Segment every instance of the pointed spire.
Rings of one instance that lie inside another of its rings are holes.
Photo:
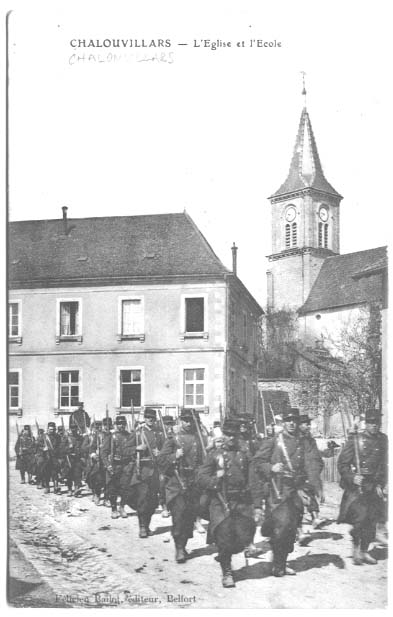
[[[276,197],[301,190],[305,188],[314,188],[321,191],[341,197],[325,178],[321,164],[308,112],[306,108],[306,98],[305,73],[302,71],[303,79],[303,86],[302,95],[304,98],[304,106],[302,111],[292,159],[287,179],[272,197]]]
[[[305,85],[305,77],[306,73],[303,71],[301,71],[302,76],[303,80],[303,84],[302,95],[304,98],[304,107],[305,109],[307,105],[306,102],[306,97],[307,93]]]

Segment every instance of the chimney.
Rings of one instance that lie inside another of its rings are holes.
[[[68,227],[67,212],[68,208],[67,206],[63,206],[62,208],[63,214],[63,222],[64,232],[66,236],[68,232]]]
[[[237,248],[234,241],[232,248],[231,246],[232,254],[232,270],[233,274],[237,275],[237,254],[238,246]]]

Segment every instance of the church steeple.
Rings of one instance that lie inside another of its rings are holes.
[[[285,307],[299,308],[306,300],[324,259],[339,252],[339,225],[341,196],[325,178],[320,159],[306,104],[306,92],[303,74],[303,89],[302,93],[304,100],[295,146],[287,178],[277,191],[269,198],[272,206],[272,254],[268,256],[270,267],[268,273],[268,307],[274,309]]]
[[[312,188],[336,196],[341,197],[339,194],[325,178],[319,156],[315,139],[313,132],[309,115],[305,105],[302,111],[292,159],[287,179],[273,195],[272,197],[276,197],[281,196],[307,188]],[[303,91],[305,97],[305,88]]]

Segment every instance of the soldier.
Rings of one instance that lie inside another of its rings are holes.
[[[375,539],[377,523],[385,522],[386,508],[384,489],[387,481],[388,449],[387,436],[380,432],[380,414],[374,410],[367,410],[365,431],[361,433],[354,432],[349,438],[338,458],[338,470],[341,478],[340,485],[344,490],[339,515],[338,522],[352,525],[351,535],[353,540],[353,563],[357,565],[378,563],[368,552],[370,543]]]
[[[100,499],[99,506],[105,505],[107,507],[111,507],[111,504],[109,496],[109,488],[110,478],[109,474],[107,474],[103,458],[103,449],[104,443],[108,440],[110,440],[113,429],[112,417],[106,416],[102,422],[102,440],[100,446],[99,452],[99,456],[100,466],[103,471],[104,484],[103,491],[104,489],[103,500],[101,493]]]
[[[308,443],[306,468],[309,483],[314,495],[310,495],[310,502],[308,509],[312,519],[312,526],[316,529],[322,525],[324,520],[319,517],[319,506],[318,499],[322,499],[323,495],[323,488],[321,475],[324,465],[323,460],[318,448],[316,441],[311,435],[310,427],[311,423],[311,419],[306,415],[300,415],[298,428],[299,432]],[[299,539],[300,544],[309,534],[303,534]]]
[[[262,523],[261,530],[263,536],[270,538],[273,551],[273,576],[292,575],[296,574],[286,563],[287,554],[293,551],[297,528],[300,527],[303,514],[303,503],[298,494],[299,490],[306,501],[307,477],[307,469],[309,449],[308,444],[298,431],[299,410],[295,408],[290,408],[283,413],[283,430],[272,439],[263,440],[261,446],[252,461],[250,472],[250,486],[253,498],[256,518]],[[263,523],[262,500],[266,497],[265,486],[268,480],[271,487],[266,510],[266,518]]]
[[[166,503],[166,485],[168,481],[168,477],[161,473],[159,475],[159,480],[160,484],[159,489],[159,502],[162,508],[161,516],[164,518],[169,518],[170,516]],[[169,415],[161,417],[165,428],[166,437],[173,436],[175,421],[173,417]]]
[[[68,472],[67,479],[68,496],[79,496],[82,489],[82,478],[85,461],[82,450],[82,446],[84,438],[80,432],[79,427],[76,423],[72,423],[68,437],[68,455],[70,463],[70,467]]]
[[[193,537],[194,522],[198,516],[200,493],[196,483],[196,469],[202,463],[203,455],[201,444],[196,434],[196,428],[191,409],[182,409],[180,416],[181,426],[176,434],[166,439],[158,458],[160,472],[169,478],[166,487],[166,504],[171,513],[173,523],[172,530],[176,551],[175,560],[179,563],[184,563],[187,557],[186,546],[188,539]]]
[[[50,493],[50,482],[53,481],[54,492],[57,492],[58,488],[58,454],[59,436],[56,431],[56,426],[55,422],[48,422],[47,434],[44,436],[45,442],[44,452],[45,454],[45,462],[43,468],[43,480],[45,488],[44,493]]]
[[[86,481],[93,494],[92,499],[96,505],[100,505],[100,501],[101,493],[105,485],[105,470],[100,459],[100,452],[103,442],[102,425],[102,421],[95,420],[92,425],[90,434],[85,435],[82,445],[82,452],[86,462]]]
[[[57,473],[58,477],[57,480],[58,482],[57,489],[54,491],[60,494],[61,490],[59,484],[65,480],[69,474],[70,469],[71,465],[69,455],[68,457],[69,441],[68,436],[65,430],[63,425],[59,425],[57,429],[58,438],[57,451]]]
[[[71,413],[69,420],[69,428],[71,429],[73,424],[76,424],[80,433],[83,434],[87,433],[86,429],[90,427],[90,423],[91,423],[89,414],[84,410],[84,403],[79,401],[77,410]]]
[[[32,476],[35,470],[35,440],[31,433],[31,429],[29,425],[25,425],[15,444],[15,452],[17,457],[16,464],[16,469],[20,471],[21,481],[22,485],[26,483],[26,471],[28,478],[28,483],[32,484]]]
[[[147,407],[144,412],[144,422],[140,424],[132,436],[132,443],[136,457],[126,467],[121,481],[121,485],[124,502],[132,508],[137,511],[139,523],[139,538],[147,538],[151,533],[149,527],[152,516],[158,504],[159,478],[157,464],[157,457],[163,441],[162,433],[158,431],[155,425],[156,411]]]
[[[253,419],[251,416],[243,415],[236,415],[232,418],[239,423],[239,435],[238,442],[240,449],[249,454],[253,456],[258,448],[259,444],[258,439],[257,441],[255,430],[253,430]]]
[[[36,485],[37,489],[41,489],[44,488],[44,470],[46,462],[47,454],[47,447],[46,443],[45,432],[43,428],[38,428],[35,450],[36,479],[37,484]]]
[[[111,506],[111,517],[115,519],[120,517],[127,518],[127,514],[124,509],[125,504],[124,497],[124,476],[122,481],[122,477],[125,473],[129,476],[129,468],[125,469],[135,460],[135,442],[134,435],[127,431],[127,423],[125,415],[118,415],[115,421],[116,429],[114,433],[108,433],[104,440],[102,447],[102,458],[106,472],[106,478],[108,494]],[[118,512],[117,505],[117,500],[120,496],[120,507]]]
[[[250,493],[247,487],[248,481],[249,454],[240,449],[238,441],[238,422],[228,419],[224,423],[222,429],[224,436],[222,446],[210,452],[198,472],[198,482],[202,489],[207,490],[210,495],[210,502],[209,506],[210,520],[208,535],[208,543],[214,542],[218,549],[218,560],[221,566],[223,575],[222,580],[223,587],[235,587],[231,567],[231,556],[241,551],[252,542],[255,533],[254,512]]]

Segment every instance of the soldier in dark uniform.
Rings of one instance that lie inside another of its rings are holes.
[[[386,514],[386,507],[384,490],[387,482],[388,454],[388,443],[387,436],[380,432],[380,414],[373,410],[368,410],[366,414],[366,424],[365,431],[361,433],[355,432],[350,436],[338,458],[338,470],[341,478],[340,485],[344,490],[339,515],[338,522],[352,525],[351,533],[353,541],[353,561],[355,565],[370,564],[375,564],[377,560],[368,553],[369,545],[375,538],[377,524],[384,521]]]
[[[75,423],[76,424],[80,433],[85,434],[90,426],[91,422],[89,414],[84,410],[84,403],[79,401],[78,409],[71,413],[69,420],[69,426],[70,430]]]
[[[128,432],[126,417],[123,415],[118,415],[115,420],[116,430],[114,433],[108,433],[104,439],[102,447],[102,458],[107,476],[107,488],[112,510],[111,517],[115,519],[120,517],[127,518],[127,514],[124,509],[126,503],[124,499],[125,496],[124,491],[125,486],[124,473],[128,473],[127,466],[135,460],[135,441],[133,433]],[[120,507],[118,512],[117,508],[117,500],[120,496]]]
[[[321,499],[323,495],[323,489],[321,475],[324,465],[323,460],[318,448],[316,441],[311,435],[310,429],[311,419],[306,415],[300,415],[299,420],[299,432],[308,443],[306,468],[308,481],[310,486],[310,502],[307,509],[312,518],[312,524],[314,528],[318,528],[324,521],[319,516],[319,506],[318,499]],[[302,536],[298,539],[302,542]]]
[[[161,515],[164,519],[170,517],[170,513],[167,508],[166,501],[166,485],[169,479],[163,473],[159,473],[159,503],[162,507],[162,511]],[[173,417],[168,415],[162,417],[162,420],[165,427],[166,437],[163,439],[173,436],[175,421]]]
[[[63,426],[61,424],[57,429],[58,438],[57,451],[57,473],[58,477],[57,480],[58,482],[56,492],[60,494],[61,490],[59,484],[60,482],[64,482],[67,477],[69,473],[70,467],[70,460],[68,455],[69,441],[68,436]]]
[[[254,455],[260,444],[260,440],[256,438],[258,437],[253,429],[253,424],[254,420],[251,416],[243,415],[236,415],[232,418],[239,423],[239,437],[238,442],[240,449],[246,452],[252,456]]]
[[[68,435],[68,440],[69,444],[67,453],[71,464],[67,477],[68,496],[79,496],[82,489],[82,479],[85,462],[83,455],[82,448],[84,437],[80,432],[79,427],[76,423],[72,423],[70,430],[71,434]]]
[[[82,452],[86,462],[86,481],[93,494],[92,500],[96,505],[100,505],[100,499],[102,491],[105,485],[105,470],[100,460],[100,451],[103,442],[102,425],[101,421],[95,420],[91,426],[91,434],[85,435],[82,445]]]
[[[194,523],[198,515],[200,495],[200,491],[196,483],[196,471],[203,458],[202,448],[198,438],[192,412],[188,409],[183,409],[180,414],[181,426],[177,433],[166,439],[158,458],[159,471],[169,478],[166,487],[166,500],[167,506],[171,513],[173,522],[172,531],[176,549],[176,561],[183,564],[187,557],[186,546],[188,539],[193,537]]]
[[[144,420],[132,435],[132,444],[134,448],[134,454],[133,459],[126,467],[121,481],[121,485],[124,502],[132,508],[137,511],[139,523],[139,538],[147,538],[151,533],[149,528],[151,518],[158,504],[159,479],[157,463],[157,457],[163,443],[163,436],[155,424],[156,416],[156,410],[147,407],[144,412]]]
[[[46,460],[47,445],[46,444],[45,432],[43,428],[38,428],[38,431],[35,448],[35,455],[36,477],[36,486],[38,490],[44,488],[44,471]]]
[[[32,476],[35,472],[35,440],[31,433],[31,429],[29,425],[25,425],[15,444],[15,452],[17,457],[16,464],[16,469],[20,471],[21,483],[25,485],[26,479],[26,472],[28,477],[28,483],[32,484]]]
[[[252,461],[250,472],[250,484],[256,516],[262,522],[261,531],[263,536],[270,538],[273,550],[273,575],[278,576],[297,574],[286,564],[286,556],[293,551],[297,530],[301,524],[303,513],[303,504],[297,490],[301,490],[306,501],[306,490],[308,489],[307,472],[309,445],[298,431],[299,410],[295,408],[289,408],[283,414],[284,429],[272,439],[263,440],[259,449]],[[263,521],[262,501],[266,496],[266,482],[270,482],[270,493],[266,503],[265,521]]]
[[[56,431],[56,426],[55,422],[48,422],[47,434],[45,436],[45,446],[44,450],[45,454],[45,461],[43,469],[43,480],[45,488],[44,493],[50,493],[50,481],[53,481],[54,492],[57,492],[58,486],[58,454],[59,436]]]
[[[235,587],[231,567],[231,556],[241,551],[252,542],[255,533],[254,512],[250,493],[248,489],[248,477],[250,454],[240,449],[238,441],[238,422],[229,419],[224,421],[222,430],[224,437],[222,447],[210,452],[198,472],[198,482],[202,489],[206,490],[210,496],[210,502],[209,506],[210,520],[208,535],[208,541],[216,543],[218,550],[218,557],[223,573],[222,583],[224,587]]]
[[[99,506],[105,505],[107,507],[111,507],[111,501],[110,503],[109,492],[110,476],[111,475],[107,474],[103,458],[103,447],[105,442],[111,438],[111,434],[113,429],[112,417],[106,416],[102,422],[102,440],[99,451],[99,456],[100,466],[103,470],[104,484],[103,488],[104,492],[103,498],[104,499],[100,498]]]

